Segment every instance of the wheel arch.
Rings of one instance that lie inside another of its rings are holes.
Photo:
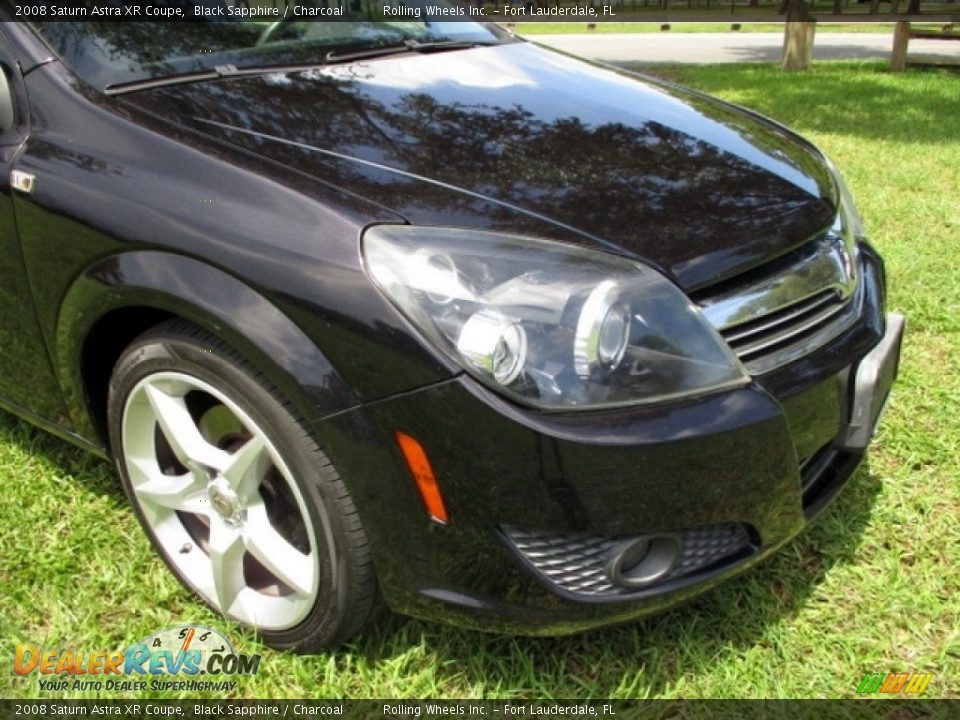
[[[73,282],[62,302],[58,318],[55,345],[55,361],[67,406],[76,434],[107,449],[109,443],[106,422],[107,388],[116,360],[136,337],[167,319],[180,318],[197,325],[224,341],[257,367],[296,408],[305,420],[312,420],[358,404],[358,400],[314,342],[281,309],[255,289],[221,269],[187,256],[158,251],[133,251],[100,259]]]

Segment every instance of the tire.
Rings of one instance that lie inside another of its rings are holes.
[[[362,629],[378,605],[378,591],[366,537],[347,489],[332,464],[292,408],[264,378],[234,350],[206,332],[178,319],[164,323],[137,338],[118,359],[109,385],[108,414],[111,448],[126,494],[155,548],[181,582],[220,614],[254,628],[268,645],[304,653],[337,646]]]

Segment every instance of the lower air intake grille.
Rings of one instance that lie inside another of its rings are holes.
[[[580,533],[559,534],[523,531],[515,528],[503,528],[505,535],[530,565],[553,585],[575,594],[595,596],[615,596],[628,594],[637,590],[615,585],[607,572],[607,564],[610,558],[630,537],[607,538]],[[680,555],[673,567],[657,584],[726,566],[751,554],[753,550],[746,525],[736,523],[728,523],[690,529],[676,533],[680,543]]]

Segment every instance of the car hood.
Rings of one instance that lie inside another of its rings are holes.
[[[125,99],[166,118],[263,155],[391,209],[413,223],[460,225],[556,235],[564,240],[615,248],[656,265],[689,290],[745,270],[783,253],[830,225],[836,212],[835,187],[823,158],[814,148],[775,123],[703,95],[583,61],[527,43],[511,44],[435,54],[412,54],[300,71],[166,87],[127,95]]]

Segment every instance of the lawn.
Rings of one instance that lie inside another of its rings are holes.
[[[764,565],[681,608],[631,626],[570,637],[540,639],[494,636],[389,615],[347,648],[310,657],[298,657],[265,649],[249,634],[228,626],[181,590],[152,551],[128,509],[109,466],[4,414],[0,415],[0,479],[6,488],[0,510],[0,637],[4,638],[0,668],[0,697],[39,695],[36,677],[13,678],[13,644],[27,641],[86,650],[121,649],[159,629],[190,622],[222,628],[242,651],[263,653],[260,674],[240,683],[238,697],[498,697],[502,698],[851,697],[864,673],[914,670],[934,673],[927,696],[960,698],[960,205],[960,77],[941,70],[889,75],[883,64],[819,63],[807,74],[784,74],[767,65],[660,68],[668,77],[756,109],[793,126],[825,149],[845,172],[874,242],[886,258],[890,285],[889,306],[907,314],[909,323],[899,384],[872,453],[839,498],[812,528]]]
[[[625,22],[603,21],[595,24],[594,29],[588,29],[587,24],[574,22],[552,23],[524,22],[515,24],[513,29],[516,34],[523,36],[551,34],[638,33],[654,33],[661,32],[661,22]],[[868,23],[841,23],[817,22],[817,32],[884,33],[893,33],[893,23],[876,22]],[[670,25],[670,32],[679,33],[724,33],[731,32],[732,22],[695,22],[673,21]],[[750,33],[784,33],[784,22],[743,22],[737,32]],[[917,26],[930,30],[939,30],[940,26],[931,24]]]

